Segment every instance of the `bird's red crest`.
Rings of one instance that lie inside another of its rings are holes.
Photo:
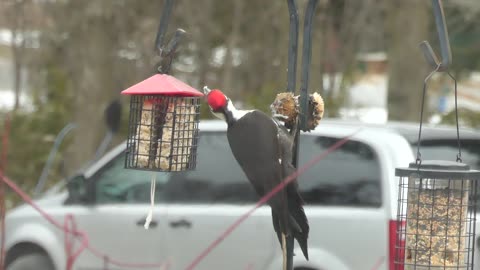
[[[227,99],[225,95],[219,90],[218,89],[214,89],[210,91],[207,96],[207,101],[209,105],[213,110],[217,110],[223,108],[227,105]]]

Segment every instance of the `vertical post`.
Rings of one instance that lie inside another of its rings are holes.
[[[309,0],[308,4],[306,8],[304,23],[303,45],[302,60],[302,72],[300,94],[300,100],[299,100],[301,112],[300,115],[300,129],[305,130],[307,123],[308,100],[309,94],[308,96],[309,75],[311,59],[311,48],[312,30],[313,18],[318,0]]]
[[[297,66],[298,44],[298,34],[299,22],[297,9],[296,5],[295,0],[287,0],[289,12],[290,25],[289,34],[288,58],[287,79],[287,90],[295,95],[296,89],[296,80]],[[299,129],[291,131],[295,132],[294,137],[294,141],[292,163],[296,169],[298,165],[299,139],[300,134]]]
[[[177,29],[173,36],[166,45],[164,41],[166,31],[168,27],[168,23],[172,12],[175,0],[166,0],[161,16],[156,38],[155,43],[155,47],[158,53],[161,58],[160,62],[156,65],[156,72],[163,74],[169,74],[171,66],[175,53],[177,47],[181,39],[186,32],[182,29]]]
[[[161,16],[157,34],[155,42],[155,47],[158,51],[161,56],[162,54],[163,46],[163,42],[168,25],[169,19],[173,8],[174,0],[166,0]]]
[[[308,99],[308,93],[309,71],[311,59],[311,49],[312,31],[313,17],[315,13],[315,9],[317,4],[317,0],[309,0],[306,9],[306,13],[304,21],[303,47],[302,54],[302,70],[300,94],[300,101],[299,99],[301,113],[299,122],[297,118],[297,129],[291,129],[294,134],[294,139],[292,163],[295,168],[298,168],[299,152],[299,144],[300,130],[305,129],[307,121]],[[289,11],[290,26],[289,33],[288,61],[287,78],[287,90],[295,94],[296,88],[297,56],[298,52],[298,29],[299,25],[297,8],[294,0],[287,0]],[[293,270],[293,259],[294,237],[290,235],[285,238],[286,265],[284,265],[284,269],[289,270]]]
[[[289,19],[290,23],[289,34],[288,59],[287,76],[287,90],[295,95],[296,87],[297,59],[298,51],[298,32],[299,22],[297,9],[296,5],[295,0],[287,0],[288,7],[289,11]],[[282,249],[285,248],[286,261],[283,269],[289,270],[293,270],[293,260],[294,240],[293,236],[290,235],[285,238],[285,246],[282,246]],[[294,137],[292,164],[296,168],[298,167],[299,137],[300,134],[297,126],[297,129],[291,132],[295,132]]]
[[[103,256],[103,270],[109,270],[109,260],[108,256]]]
[[[289,12],[290,25],[289,32],[288,60],[287,77],[287,90],[290,92],[295,93],[296,83],[297,62],[298,44],[298,14],[296,5],[295,0],[287,0]]]

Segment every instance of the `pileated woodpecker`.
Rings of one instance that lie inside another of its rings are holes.
[[[292,164],[294,136],[297,130],[288,131],[280,121],[283,117],[276,115],[272,117],[258,110],[237,110],[230,99],[219,90],[211,90],[204,86],[204,92],[211,110],[213,114],[226,121],[228,125],[227,136],[232,153],[239,164],[258,195],[263,197],[275,187],[280,184],[282,180],[293,173],[295,169]],[[291,235],[297,240],[304,255],[308,261],[307,239],[309,232],[308,221],[303,208],[304,203],[298,191],[297,181],[293,181],[271,198],[268,203],[271,208],[273,225],[285,255],[286,236]]]

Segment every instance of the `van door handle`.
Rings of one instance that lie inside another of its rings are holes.
[[[145,218],[141,219],[136,222],[137,227],[138,226],[144,227],[145,222]],[[158,223],[156,220],[151,220],[149,227],[149,228],[153,228],[157,227]]]
[[[170,227],[175,228],[185,227],[186,228],[191,228],[192,224],[191,222],[185,219],[179,219],[181,220],[172,221],[169,223]]]

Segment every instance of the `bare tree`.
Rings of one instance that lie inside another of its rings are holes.
[[[147,1],[129,1],[125,2],[109,1],[67,1],[62,3],[54,2],[45,3],[44,8],[45,13],[53,23],[44,46],[51,55],[49,59],[62,69],[67,75],[69,89],[75,98],[71,108],[73,116],[72,120],[77,126],[73,135],[73,140],[67,151],[66,165],[67,171],[71,173],[86,162],[93,158],[96,150],[106,131],[103,116],[103,112],[108,103],[115,99],[120,98],[120,91],[144,79],[153,72],[154,62],[153,42],[158,24],[157,15],[160,8],[157,4],[153,5]],[[128,98],[124,97],[124,103],[128,102]]]
[[[13,82],[14,98],[14,110],[18,109],[20,105],[20,97],[22,89],[22,83],[23,75],[22,73],[24,65],[24,59],[26,43],[26,21],[25,10],[26,0],[9,1],[8,3],[9,5],[6,10],[5,15],[7,16],[11,33],[11,44],[13,67],[14,78]]]
[[[228,38],[226,50],[225,60],[223,74],[223,80],[222,85],[227,91],[231,91],[233,86],[234,64],[235,50],[236,52],[240,32],[239,32],[242,21],[243,15],[242,17],[243,11],[244,1],[234,1],[233,10],[232,24],[232,28]],[[235,95],[231,97],[236,99],[239,95]],[[237,91],[233,93],[238,93]]]
[[[419,120],[422,83],[427,71],[427,66],[419,48],[419,43],[428,38],[428,25],[431,16],[428,1],[406,0],[400,1],[388,0],[386,29],[389,34],[388,45],[389,69],[388,104],[390,120]]]

